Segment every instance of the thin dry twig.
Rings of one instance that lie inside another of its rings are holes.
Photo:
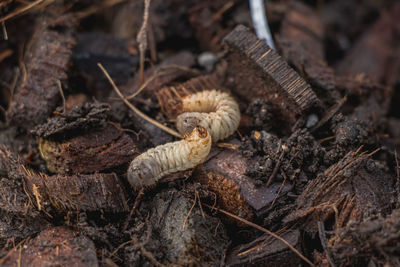
[[[194,73],[198,73],[199,72],[195,70],[184,66],[181,66],[173,64],[169,64],[167,65],[161,66],[159,70],[158,70],[142,84],[138,90],[132,94],[126,97],[126,99],[130,100],[135,97],[145,89],[146,89],[149,84],[154,80],[162,76],[171,74],[172,73],[172,69],[176,69],[180,70]]]
[[[63,110],[62,114],[65,114],[66,110],[66,102],[62,87],[60,80],[57,80],[57,84],[60,94],[62,98],[63,106]]]
[[[274,205],[279,195],[285,184],[288,177],[287,177],[286,173],[282,170],[281,169],[281,173],[284,178],[283,183],[282,181],[281,185],[278,190],[273,201],[270,206],[271,209]]]
[[[102,65],[101,63],[97,63],[98,67],[102,70],[104,74],[118,95],[128,107],[134,111],[137,115],[156,126],[170,134],[180,138],[182,138],[182,136],[177,132],[173,130],[151,118],[146,115],[139,110],[126,99],[115,84],[114,82],[108,73]]]
[[[185,228],[185,226],[190,215],[196,203],[197,199],[197,194],[195,194],[195,198],[193,202],[193,204],[188,213],[186,217],[182,226],[182,232]]]
[[[37,0],[9,14],[4,17],[0,18],[0,23],[2,23],[9,19],[19,15],[25,12],[39,4],[45,0]]]
[[[395,154],[396,170],[396,175],[397,179],[396,184],[396,191],[398,199],[400,200],[400,170],[399,163],[398,159],[397,150],[395,150]]]
[[[143,187],[139,192],[137,196],[136,197],[134,204],[126,220],[122,231],[124,232],[127,228],[129,224],[129,222],[132,216],[136,209],[137,209],[138,205],[143,197],[145,192],[145,190]]]
[[[241,222],[261,231],[268,234],[284,243],[286,246],[311,266],[315,265],[307,258],[303,255],[294,247],[287,241],[273,232],[272,232],[267,229],[249,221],[245,219],[235,215],[229,212],[203,203],[203,205],[204,205],[211,209],[215,210],[235,219]]]
[[[137,36],[137,42],[139,43],[140,61],[140,79],[141,85],[144,81],[144,71],[145,53],[148,45],[147,38],[147,32],[149,15],[150,1],[151,0],[144,0],[144,5],[145,3],[144,10],[143,23]]]
[[[324,224],[320,221],[318,221],[318,225],[319,239],[320,237],[321,244],[325,252],[328,261],[331,266],[332,267],[336,267],[336,265],[334,262],[329,249],[327,245],[327,241],[326,240]]]
[[[13,54],[13,50],[9,49],[5,50],[0,53],[0,62],[1,62],[5,59],[12,55]]]
[[[27,238],[23,240],[18,243],[13,249],[9,250],[7,254],[3,257],[0,260],[0,265],[2,266],[4,262],[5,262],[7,258],[11,256],[11,255],[14,251],[22,246],[22,244],[23,244],[30,238]]]
[[[282,160],[285,152],[284,153],[284,149],[281,153],[281,154],[274,168],[272,173],[269,178],[266,184],[266,187],[269,187],[273,181],[275,177],[276,176],[280,166]]]
[[[4,39],[4,40],[8,40],[8,35],[6,27],[4,20],[2,23],[1,21],[2,28]]]
[[[101,4],[97,5],[92,5],[88,8],[82,11],[75,13],[75,17],[79,19],[82,19],[93,14],[98,12],[103,9],[108,8],[112,6],[116,5],[125,1],[127,0],[104,0]]]

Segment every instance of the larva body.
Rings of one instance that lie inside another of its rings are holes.
[[[210,132],[213,142],[216,142],[225,138],[233,134],[239,126],[240,118],[240,111],[237,103],[229,94],[215,90],[203,91],[187,96],[182,99],[182,113],[177,118],[176,124],[178,131],[182,134],[189,132],[197,125],[204,127]]]
[[[189,169],[194,167],[203,162],[209,154],[211,147],[211,134],[203,127],[199,126],[194,128],[192,132],[181,141],[173,142],[158,146],[147,151],[135,158],[130,164],[127,175],[129,182],[136,191],[143,187],[149,187],[156,184],[160,178],[168,174]]]

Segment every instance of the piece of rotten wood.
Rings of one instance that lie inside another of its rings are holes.
[[[341,97],[335,89],[335,76],[332,68],[328,67],[324,56],[325,50],[323,41],[324,39],[324,31],[321,19],[317,11],[306,5],[300,2],[289,2],[288,8],[282,23],[280,31],[276,39],[283,57],[311,84],[318,95],[322,99],[330,102]]]
[[[5,266],[32,266],[36,267],[43,266],[98,266],[98,262],[95,247],[93,242],[85,236],[81,236],[77,233],[65,227],[53,227],[43,231],[36,237],[26,242],[22,245],[16,247],[10,250],[9,254],[0,260],[0,265]]]
[[[57,141],[50,140],[41,138],[39,141],[39,149],[42,157],[46,162],[47,167],[51,172],[61,174],[67,174],[89,173],[100,172],[120,166],[125,166],[137,155],[139,151],[132,138],[125,133],[120,129],[113,125],[107,125],[101,128],[96,128],[88,132],[84,132],[80,135],[69,139]]]
[[[17,157],[3,146],[0,146],[0,229],[0,247],[3,249],[13,248],[10,239],[17,243],[30,236],[39,232],[45,228],[50,226],[43,213],[38,212],[32,204],[31,200],[24,191],[22,176],[19,171],[20,161]]]
[[[194,265],[198,264],[203,266],[214,265],[218,262],[221,256],[228,244],[228,238],[225,227],[218,218],[209,215],[202,210],[201,204],[197,198],[193,199],[186,196],[183,192],[175,190],[163,190],[142,203],[140,210],[142,214],[146,214],[150,210],[154,211],[151,215],[149,224],[154,227],[154,232],[157,233],[156,238],[162,244],[169,244],[168,248],[165,252],[163,260],[163,264],[178,266]]]
[[[380,18],[370,27],[366,31],[357,41],[339,64],[337,64],[336,71],[339,75],[358,74],[363,73],[383,84],[393,86],[399,82],[400,66],[400,52],[398,48],[398,36],[400,33],[400,28],[397,22],[400,15],[400,3],[395,3],[390,10],[382,12]]]
[[[238,150],[224,149],[219,149],[219,151],[195,171],[193,176],[195,181],[208,186],[210,190],[216,193],[218,205],[222,208],[236,215],[250,220],[253,216],[254,212],[260,214],[270,207],[271,204],[274,200],[281,185],[280,183],[272,183],[268,188],[265,184],[261,185],[256,185],[254,180],[246,175],[246,170],[249,163],[241,154]],[[280,192],[282,194],[291,189],[291,184],[285,184]]]
[[[249,243],[233,248],[226,261],[227,266],[265,266],[263,265],[272,266],[297,266],[301,264],[301,259],[291,250],[279,240],[273,238],[269,235],[265,234]],[[297,229],[293,231],[285,231],[279,235],[291,244],[294,248],[300,249],[301,245],[301,238],[300,233]]]
[[[124,212],[128,211],[127,201],[123,183],[119,179],[115,173],[97,173],[89,175],[78,174],[78,175],[67,176],[55,175],[51,176],[41,173],[36,173],[23,167],[21,171],[25,184],[26,190],[33,202],[39,210],[48,210],[50,205],[58,211],[75,211],[80,210],[89,211]]]
[[[269,100],[277,111],[283,115],[285,121],[290,124],[294,123],[298,118],[308,110],[318,105],[319,101],[309,84],[282,59],[274,50],[270,49],[264,41],[257,38],[249,29],[242,25],[239,25],[223,39],[229,50],[227,57],[229,66],[227,69],[226,87],[232,88],[235,93],[244,99],[249,102],[253,99],[259,97]]]
[[[372,214],[387,214],[390,210],[391,199],[393,199],[393,190],[394,180],[377,161],[370,159],[370,155],[364,152],[354,151],[350,152],[338,162],[329,167],[326,171],[310,181],[305,189],[296,201],[297,209],[286,217],[282,222],[286,223],[301,222],[305,231],[313,235],[318,233],[318,221],[332,225],[333,230],[337,230],[345,226],[351,221],[361,222]]]
[[[9,107],[7,114],[10,124],[15,125],[25,130],[29,130],[38,124],[43,123],[56,107],[60,98],[60,93],[57,83],[61,80],[67,79],[67,72],[69,65],[75,40],[73,36],[75,20],[73,16],[69,15],[63,15],[55,18],[48,16],[38,19],[31,42],[25,53],[24,64],[26,72],[21,78],[21,84],[16,88],[16,93]]]

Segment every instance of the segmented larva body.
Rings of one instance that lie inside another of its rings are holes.
[[[164,144],[148,150],[137,157],[131,162],[127,173],[127,177],[129,182],[136,191],[143,187],[148,187],[156,184],[160,178],[168,174],[189,169],[194,167],[203,162],[209,154],[211,147],[211,134],[203,127],[199,126],[194,128],[190,134],[186,135],[184,139],[180,141]]]
[[[240,118],[240,112],[238,104],[229,94],[215,90],[208,91],[203,91],[183,97],[182,102],[182,113],[177,118],[176,124],[178,131],[182,134],[189,132],[196,126],[199,125],[205,128],[210,132],[213,142],[216,142],[225,138],[233,134],[239,126]]]

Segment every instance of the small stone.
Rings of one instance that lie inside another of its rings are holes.
[[[307,128],[311,128],[317,124],[319,120],[318,116],[316,114],[313,114],[309,115],[307,119],[306,126]]]
[[[208,52],[204,52],[200,54],[198,58],[198,64],[206,69],[208,72],[213,70],[214,68],[215,63],[218,61],[218,57],[214,53]]]

